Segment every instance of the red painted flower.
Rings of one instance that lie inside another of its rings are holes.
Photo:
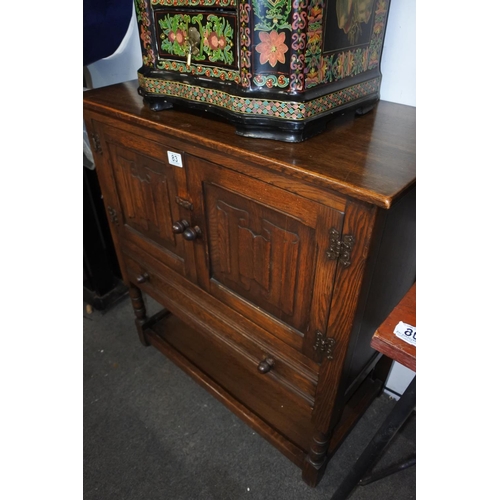
[[[261,41],[256,47],[256,51],[260,53],[260,64],[265,64],[267,61],[272,67],[276,66],[277,62],[285,63],[285,54],[288,50],[288,46],[284,43],[285,39],[285,32],[279,33],[274,30],[269,33],[263,32],[258,33]]]

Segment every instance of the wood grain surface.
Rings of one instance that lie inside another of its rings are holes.
[[[246,138],[236,135],[234,126],[219,118],[202,112],[171,110],[156,112],[150,110],[137,93],[137,80],[83,92],[84,107],[154,130],[172,134],[177,138],[220,151],[237,159],[249,161],[318,185],[388,208],[415,182],[416,168],[415,148],[416,136],[416,111],[413,107],[382,101],[378,103],[374,111],[360,117],[350,115],[340,116],[331,121],[325,132],[302,143],[286,143],[278,141]]]

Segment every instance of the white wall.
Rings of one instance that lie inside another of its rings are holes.
[[[416,107],[416,0],[392,0],[391,2],[381,63],[382,78],[381,91],[381,99]],[[394,363],[386,385],[389,390],[402,394],[413,378],[416,373],[397,363]]]
[[[386,33],[381,63],[382,78],[381,91],[381,99],[411,106],[416,106],[416,0],[392,0],[390,7]]]
[[[416,106],[416,0],[392,0],[390,7],[386,33],[381,63],[382,78],[381,91],[381,99],[411,106]],[[92,79],[92,83],[95,88],[134,79],[137,77],[137,70],[142,66],[139,37],[135,13],[131,18],[131,22],[125,38],[115,54],[111,56],[88,66]],[[395,363],[388,378],[387,388],[401,395],[412,379],[415,373],[400,365]]]

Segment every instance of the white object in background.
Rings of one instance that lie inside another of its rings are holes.
[[[95,169],[93,154],[91,149],[90,142],[84,121],[82,119],[83,123],[83,153],[85,157],[84,162],[84,166],[85,166],[91,170]],[[88,90],[85,86],[84,91]],[[86,158],[87,162],[85,162]]]
[[[92,88],[97,88],[136,79],[138,70],[142,65],[142,57],[136,15],[134,5],[132,9],[132,14],[128,29],[121,43],[115,53],[110,56],[95,62],[87,66],[88,73],[90,73]]]
[[[92,150],[91,151],[90,143],[87,131],[85,125],[85,123],[83,123],[83,153],[85,157],[88,161],[88,165],[84,163],[84,167],[85,166],[91,170],[95,170],[95,167]]]
[[[395,399],[399,399],[399,396],[395,395],[402,395],[411,382],[415,376],[415,372],[396,362],[393,362],[388,378],[386,386],[387,391],[385,392]]]

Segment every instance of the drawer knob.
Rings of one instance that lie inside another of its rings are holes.
[[[174,223],[173,224],[172,229],[175,234],[181,234],[189,227],[189,223],[185,220],[181,220]]]
[[[274,365],[274,360],[269,357],[259,363],[258,367],[258,371],[263,374],[267,373],[272,369]]]
[[[184,239],[188,241],[193,241],[197,239],[197,238],[201,236],[201,232],[200,227],[197,226],[193,227],[188,227],[184,230],[182,234]]]
[[[149,280],[149,274],[146,272],[144,272],[144,273],[138,276],[137,275],[136,281],[140,284],[144,283]]]

